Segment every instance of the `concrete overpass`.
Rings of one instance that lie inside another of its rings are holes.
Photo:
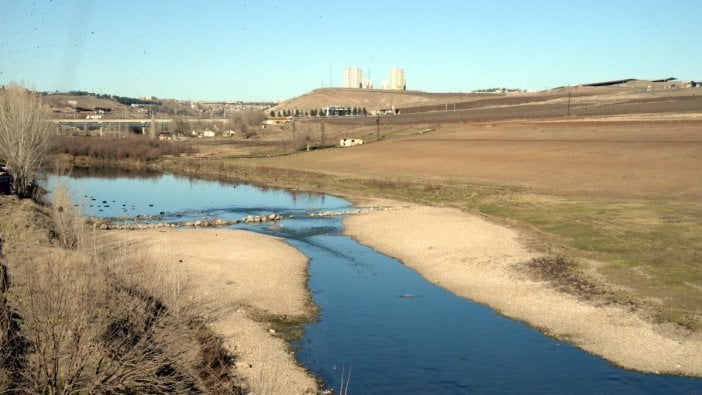
[[[56,124],[57,127],[67,126],[87,130],[102,130],[107,127],[111,128],[140,130],[144,134],[148,129],[154,123],[158,131],[165,130],[174,119],[170,118],[156,118],[152,119],[148,118],[140,119],[117,119],[106,118],[104,119],[54,119],[47,121]],[[230,120],[226,118],[184,118],[183,121],[190,122],[220,123],[221,124],[225,123]]]

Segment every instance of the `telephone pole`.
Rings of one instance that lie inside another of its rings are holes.
[[[325,123],[324,119],[322,119],[320,125],[320,131],[321,137],[320,135],[321,146],[324,147],[325,145],[325,134],[324,136],[325,130]]]
[[[377,141],[381,140],[380,139],[380,117],[381,116],[377,115],[375,120],[377,127]]]

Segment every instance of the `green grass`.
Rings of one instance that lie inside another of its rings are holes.
[[[555,236],[579,255],[607,263],[602,272],[613,282],[631,289],[636,295],[655,300],[652,307],[658,319],[672,321],[694,329],[702,329],[702,323],[697,313],[702,306],[702,213],[702,204],[692,202],[627,201],[606,199],[582,199],[515,194],[497,199],[485,199],[474,207],[493,216],[513,219],[533,227],[539,231]]]

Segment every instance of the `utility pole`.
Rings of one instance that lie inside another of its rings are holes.
[[[324,119],[322,119],[320,125],[320,134],[321,134],[320,138],[321,146],[324,147],[325,145],[325,123]]]
[[[381,140],[380,139],[380,117],[378,114],[376,117],[377,132],[377,141]]]
[[[570,111],[571,101],[571,93],[569,90],[568,98],[567,115],[569,116],[571,115]]]

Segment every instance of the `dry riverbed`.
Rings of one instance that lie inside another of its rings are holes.
[[[184,301],[205,313],[213,330],[224,337],[225,344],[236,357],[236,375],[245,379],[254,393],[318,393],[318,386],[314,378],[298,365],[286,341],[277,337],[274,329],[261,321],[261,316],[283,316],[293,320],[304,320],[313,314],[311,300],[306,288],[307,270],[307,258],[300,252],[276,238],[245,231],[228,229],[172,229],[168,228],[136,231],[106,231],[117,242],[129,246],[131,250],[157,257],[165,267],[176,272]]]
[[[512,229],[494,224],[478,216],[464,213],[456,209],[415,206],[401,211],[375,211],[347,218],[345,222],[345,233],[385,254],[396,258],[415,270],[428,280],[460,296],[489,306],[506,316],[523,321],[554,337],[565,340],[585,350],[626,368],[649,372],[702,376],[702,336],[669,325],[652,323],[624,306],[613,304],[599,304],[557,290],[547,282],[539,280],[528,274],[527,263],[540,254],[529,250],[517,232]]]

